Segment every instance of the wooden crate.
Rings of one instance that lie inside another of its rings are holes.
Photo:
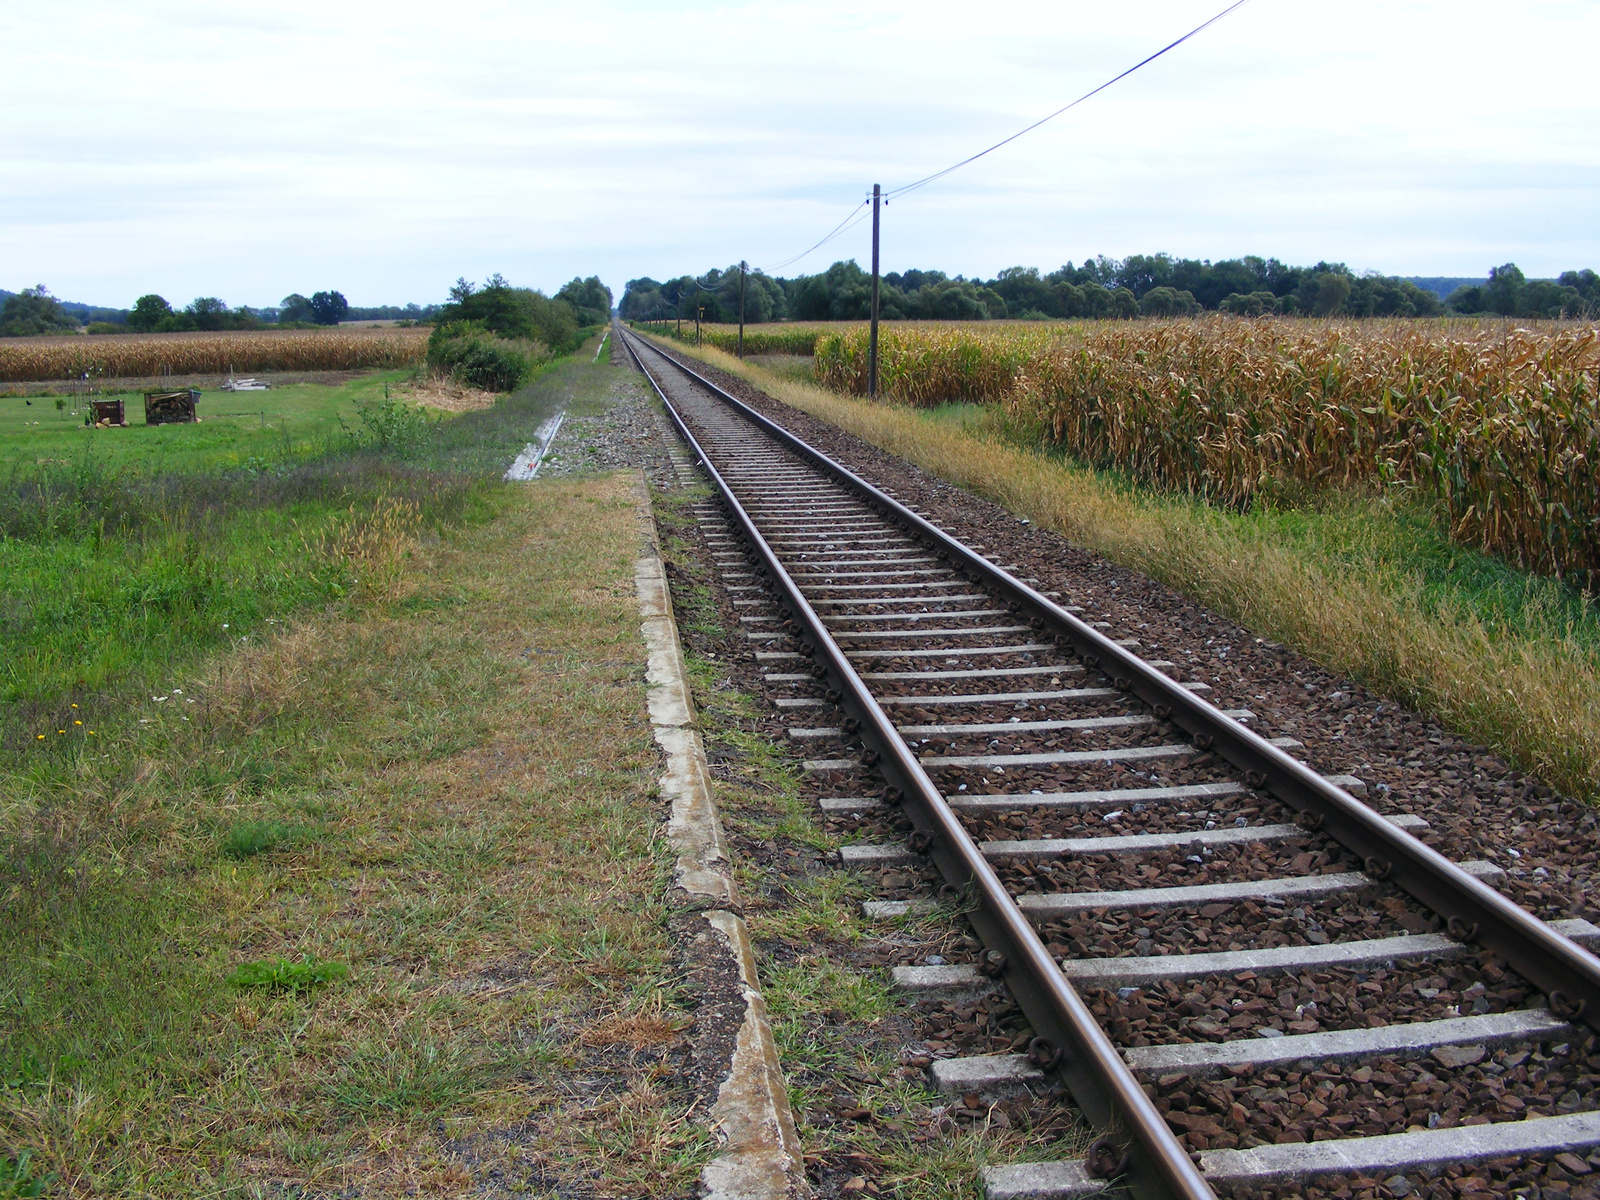
[[[199,420],[196,409],[201,393],[193,388],[175,391],[144,392],[146,425],[156,425],[168,423],[193,423]]]
[[[97,424],[103,421],[113,426],[123,426],[127,424],[125,412],[125,403],[122,398],[107,400],[91,400],[92,422]]]

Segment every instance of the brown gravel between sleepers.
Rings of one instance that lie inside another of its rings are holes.
[[[1332,969],[1286,973],[1241,972],[1231,976],[1216,975],[1121,992],[1095,988],[1091,1007],[1114,1037],[1128,1045],[1169,1044],[1254,1037],[1265,1027],[1287,1034],[1378,1027],[1525,1008],[1534,994],[1528,984],[1487,957],[1449,961],[1403,961],[1390,968],[1368,970]],[[1065,945],[1052,941],[1052,952]]]
[[[1600,1061],[1589,1058],[1595,1044],[1592,1036],[1583,1045],[1530,1043],[1489,1052],[1483,1046],[1442,1048],[1426,1059],[1401,1061],[1383,1056],[1357,1064],[1295,1064],[1292,1068],[1251,1071],[1202,1081],[1178,1072],[1143,1082],[1147,1093],[1189,1150],[1221,1149],[1403,1133],[1411,1130],[1506,1122],[1595,1109],[1600,1103],[1593,1086],[1600,1081]]]
[[[1310,1184],[1296,1184],[1259,1189],[1230,1187],[1218,1190],[1223,1200],[1289,1200],[1290,1196],[1313,1200],[1491,1200],[1497,1197],[1515,1196],[1530,1200],[1600,1200],[1600,1150],[1586,1157],[1568,1152],[1553,1156],[1523,1156],[1502,1158],[1476,1165],[1452,1165],[1437,1173],[1413,1172],[1374,1176],[1354,1175],[1332,1175]]]

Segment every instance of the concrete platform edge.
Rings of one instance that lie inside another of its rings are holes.
[[[771,1200],[809,1196],[802,1152],[757,972],[753,948],[740,904],[710,785],[710,773],[695,715],[645,477],[639,472],[635,488],[642,542],[634,574],[647,653],[648,706],[655,739],[667,761],[660,787],[672,806],[666,833],[676,855],[675,881],[724,942],[740,973],[745,1012],[727,1074],[711,1112],[722,1149],[702,1170],[703,1194],[711,1200]]]

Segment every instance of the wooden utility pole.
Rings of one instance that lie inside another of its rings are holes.
[[[739,306],[738,356],[742,361],[745,315],[745,299],[747,263],[742,259],[740,263]]]
[[[699,306],[696,310],[695,326],[696,344],[698,348],[701,344],[701,320],[703,316],[704,306]]]
[[[880,185],[875,183],[872,192],[871,317],[869,344],[868,395],[875,398],[878,391],[878,345],[880,298]]]

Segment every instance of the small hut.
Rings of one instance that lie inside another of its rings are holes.
[[[146,425],[156,425],[168,423],[193,423],[199,420],[196,409],[201,393],[193,388],[173,391],[144,392]]]

